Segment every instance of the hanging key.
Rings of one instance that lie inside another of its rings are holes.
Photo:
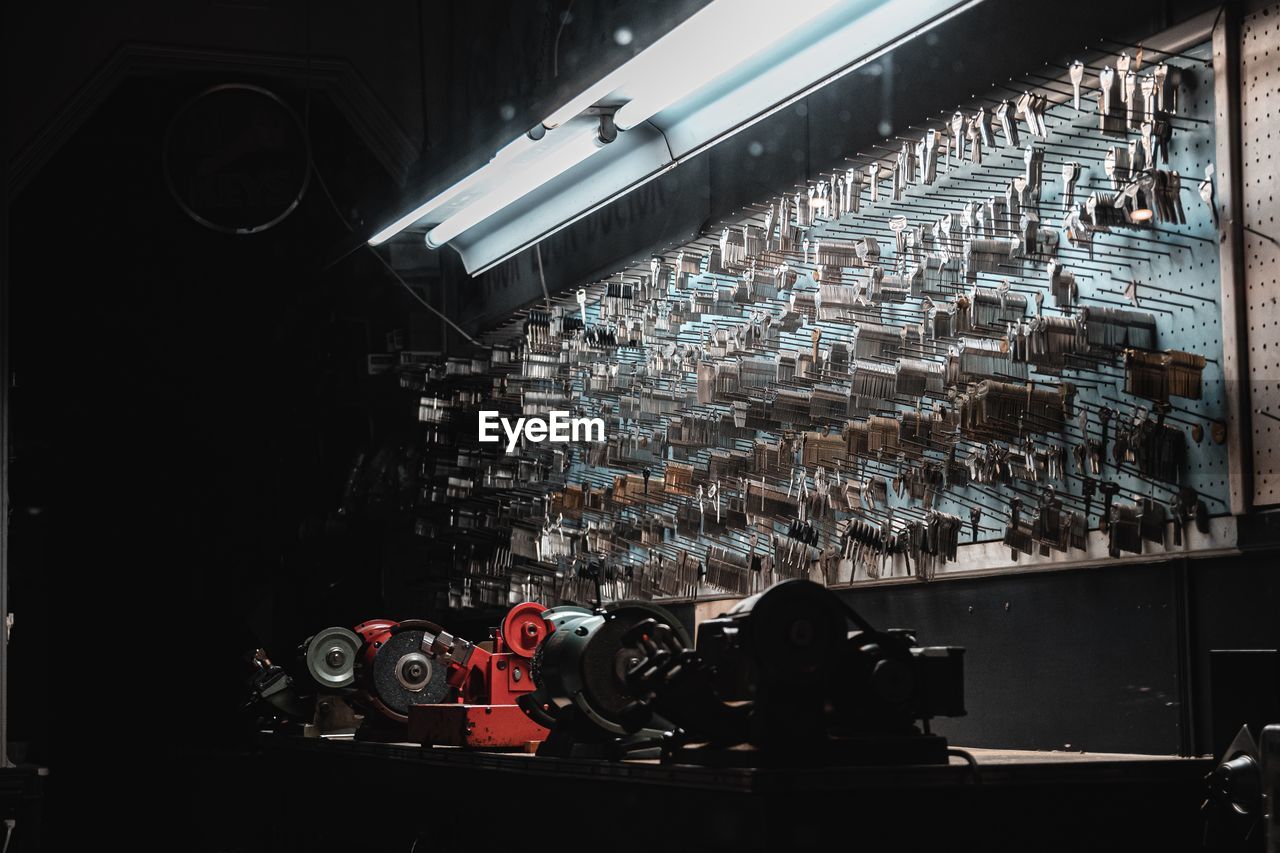
[[[1153,154],[1153,125],[1151,121],[1147,121],[1142,123],[1140,130],[1143,156],[1143,167],[1134,171],[1138,171],[1155,167],[1155,160]]]
[[[1062,209],[1064,213],[1069,211],[1074,202],[1074,191],[1081,174],[1081,164],[1073,161],[1062,164],[1062,179],[1063,183],[1062,198]]]
[[[813,224],[813,211],[808,202],[807,192],[803,191],[797,191],[794,197],[796,211],[797,225],[801,227],[806,227]]]
[[[975,206],[972,201],[968,201],[963,206],[961,210],[961,223],[963,239],[971,241],[974,237],[974,222]]]
[[[1019,238],[1022,245],[1023,254],[1036,254],[1039,250],[1040,231],[1039,224],[1039,216],[1034,212],[1028,211],[1022,214],[1020,221],[1020,231]]]
[[[1109,147],[1105,156],[1104,168],[1114,190],[1118,190],[1123,182],[1127,182],[1129,171],[1129,156],[1127,147],[1114,145]]]
[[[967,135],[970,142],[970,147],[972,162],[976,165],[981,165],[982,161],[982,147],[981,130],[976,115],[973,121],[968,122],[967,129]]]
[[[1039,130],[1034,113],[1033,102],[1033,97],[1030,92],[1025,92],[1016,100],[1016,114],[1022,117],[1027,124],[1029,133],[1034,137],[1039,135]]]
[[[1030,190],[1030,198],[1037,201],[1040,197],[1040,188],[1042,177],[1044,154],[1043,150],[1036,147],[1033,143],[1029,143],[1024,152],[1025,178]]]
[[[895,234],[895,247],[898,266],[901,267],[906,247],[906,231],[908,222],[905,216],[892,216],[889,221],[890,230]]]
[[[926,131],[923,138],[921,164],[923,183],[931,185],[935,182],[937,175],[937,167],[938,131],[931,129]]]
[[[986,207],[988,213],[990,236],[994,238],[1000,237],[1000,223],[1004,222],[1006,205],[1005,199],[1002,195],[998,196],[993,195],[988,198]]]
[[[1014,177],[1011,183],[1015,198],[1017,199],[1017,207],[1020,213],[1019,221],[1026,215],[1023,213],[1030,205],[1027,195],[1029,184],[1024,174]],[[1010,226],[1011,231],[1014,229],[1011,221]]]
[[[879,173],[881,168],[880,163],[877,161],[870,164],[867,168],[867,172],[870,183],[871,195],[870,204],[877,204],[879,200]]]
[[[849,203],[846,207],[852,212],[857,214],[860,210],[860,203],[863,180],[863,174],[861,170],[856,168],[852,168],[846,171],[846,183],[849,188]]]
[[[1112,502],[1115,495],[1119,493],[1120,489],[1119,484],[1107,481],[1103,481],[1098,483],[1097,487],[1104,497],[1104,503],[1102,515],[1099,525],[1099,529],[1105,533],[1109,532],[1111,525],[1111,516]]]
[[[1180,175],[1176,170],[1168,174],[1167,184],[1169,197],[1176,215],[1176,220],[1178,224],[1186,224],[1186,219],[1183,205],[1181,201],[1181,196]]]
[[[951,132],[951,144],[948,151],[948,170],[950,170],[950,160],[953,148],[958,166],[962,165],[964,158],[964,141],[966,121],[962,113],[958,111],[952,115],[950,124]]]
[[[995,118],[999,121],[1005,140],[1005,145],[1021,148],[1015,117],[1010,115],[1011,104],[1008,100],[1004,100],[995,108]]]
[[[1084,64],[1077,60],[1072,62],[1068,68],[1069,75],[1073,90],[1073,103],[1074,107],[1077,112],[1081,109],[1081,86],[1084,75]]]
[[[1099,408],[1097,414],[1100,425],[1100,440],[1101,456],[1105,466],[1106,452],[1108,441],[1108,432],[1109,424],[1116,411],[1105,405]]]
[[[1150,122],[1154,121],[1156,108],[1155,103],[1156,80],[1154,74],[1149,74],[1141,79],[1140,83],[1143,105],[1143,109],[1142,122]]]
[[[1173,126],[1170,121],[1163,119],[1157,119],[1153,124],[1154,147],[1159,154],[1161,163],[1167,165],[1169,161],[1169,147],[1172,137]]]
[[[1118,76],[1122,83],[1130,73],[1132,64],[1132,58],[1126,53],[1121,54],[1118,58],[1115,64],[1115,69]],[[1122,91],[1121,98],[1122,102],[1129,103],[1129,93]]]
[[[994,150],[995,146],[991,117],[986,108],[982,107],[977,112],[972,120],[972,124],[976,126],[980,136],[981,144],[990,150]]]
[[[1085,523],[1086,529],[1089,524],[1089,517],[1092,513],[1092,506],[1093,498],[1096,492],[1097,481],[1090,477],[1084,474],[1082,485],[1082,496],[1084,500]]]
[[[1004,195],[1005,209],[1005,234],[1011,236],[1014,231],[1014,224],[1017,220],[1019,205],[1017,202],[1019,194],[1014,182],[1012,181],[1006,186]]]
[[[1143,161],[1141,144],[1140,139],[1132,139],[1127,144],[1127,161],[1128,165],[1126,178],[1131,181],[1137,178],[1144,169],[1145,164]]]
[[[1137,90],[1137,75],[1131,72],[1126,74],[1121,78],[1122,92],[1122,99],[1126,106],[1126,128],[1135,128],[1135,109]]]
[[[1047,138],[1048,134],[1045,116],[1049,103],[1047,97],[1040,94],[1034,95],[1031,103],[1032,113],[1035,119],[1039,134],[1041,138]]]
[[[1161,63],[1153,71],[1153,75],[1155,86],[1155,109],[1161,112],[1165,110],[1165,92],[1169,69],[1165,64]]]
[[[977,202],[975,206],[975,226],[976,232],[980,237],[990,239],[995,237],[994,229],[991,226],[991,211],[989,206],[983,202]]]
[[[1108,126],[1108,120],[1112,111],[1112,95],[1115,77],[1115,71],[1108,65],[1099,72],[1099,101],[1100,129],[1107,130]]]

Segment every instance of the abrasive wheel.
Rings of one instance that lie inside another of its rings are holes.
[[[423,653],[421,646],[424,632],[420,630],[401,630],[391,634],[374,653],[368,677],[372,693],[394,719],[406,720],[409,706],[417,704],[437,704],[445,701],[449,693],[447,681],[447,666]]]

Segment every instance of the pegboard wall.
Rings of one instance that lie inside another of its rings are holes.
[[[1213,209],[1194,193],[1214,157],[1213,76],[1208,43],[1181,52],[1167,64],[1179,69],[1175,93],[1177,108],[1167,164],[1160,166],[1180,175],[1186,224],[1160,223],[1147,232],[1121,229],[1095,233],[1091,252],[1072,246],[1064,236],[1056,258],[1078,278],[1083,304],[1128,308],[1152,314],[1157,330],[1155,347],[1205,355],[1201,400],[1175,399],[1166,419],[1188,432],[1188,460],[1177,484],[1134,476],[1121,468],[1113,472],[1125,495],[1147,495],[1167,502],[1178,485],[1191,487],[1209,502],[1211,514],[1226,512],[1226,445],[1213,440],[1213,426],[1224,417],[1218,252]],[[1044,176],[1039,207],[1043,224],[1063,230],[1065,217],[1059,168],[1076,161],[1082,166],[1074,197],[1112,189],[1105,172],[1107,148],[1134,137],[1097,133],[1096,89],[1082,89],[1082,111],[1075,110],[1069,79],[1029,75],[1053,104],[1046,112],[1049,137],[1034,142],[1045,150]],[[893,215],[904,215],[909,225],[930,225],[942,211],[960,215],[957,201],[969,193],[976,199],[1001,193],[1011,177],[1024,170],[1022,151],[1004,146],[986,154],[983,164],[968,162],[940,179],[941,188],[908,186],[901,202],[887,201],[871,206],[872,218],[824,224],[815,233],[846,238],[868,234],[887,242],[894,238],[886,224]],[[1030,368],[1028,379],[1046,386],[1062,381],[1075,385],[1077,405],[1089,413],[1087,437],[1102,438],[1097,412],[1104,406],[1116,411],[1112,418],[1135,415],[1135,406],[1150,412],[1151,405],[1124,393],[1123,377],[1108,365],[1082,365],[1055,373]],[[1027,266],[1022,276],[1006,269],[977,273],[977,287],[993,288],[1008,280],[1011,292],[1028,296],[1030,313],[1037,291],[1044,297],[1045,314],[1051,313],[1043,267]],[[989,112],[1005,98],[1015,98],[1017,90],[1007,86],[961,110],[966,114],[983,105]],[[1063,440],[1078,444],[1086,435],[1069,418]],[[1086,70],[1086,78],[1116,59],[1115,55],[1097,57]],[[998,517],[1001,508],[979,492],[964,496],[993,510]],[[966,504],[946,502],[948,512],[967,512]],[[1191,437],[1191,427],[1198,425],[1204,433],[1198,441]]]
[[[1246,301],[1253,454],[1253,503],[1259,507],[1280,505],[1280,245],[1277,241],[1276,198],[1280,193],[1280,159],[1274,156],[1280,149],[1280,6],[1274,6],[1246,16],[1242,24],[1241,63],[1241,137]]]
[[[1046,66],[907,129],[796,188],[709,230],[704,239],[658,251],[651,262],[532,306],[486,336],[484,352],[440,362],[413,352],[398,355],[401,385],[418,393],[423,445],[413,454],[415,534],[423,543],[423,572],[438,579],[438,606],[633,597],[686,598],[709,593],[749,594],[784,578],[806,576],[833,586],[933,576],[964,564],[965,550],[982,563],[1080,560],[1211,547],[1209,516],[1227,513],[1228,482],[1217,225],[1208,198],[1215,147],[1212,56],[1207,42],[1171,52],[1105,44],[1079,56],[1080,99],[1077,107],[1070,67]],[[477,442],[477,412],[493,408],[512,418],[563,410],[606,421],[608,440],[594,444],[522,444],[514,454]]]

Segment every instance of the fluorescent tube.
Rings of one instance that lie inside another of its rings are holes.
[[[840,4],[843,0],[793,0],[785,4],[774,0],[719,0],[700,11],[623,67],[618,74],[630,99],[617,110],[614,123],[622,130],[630,129],[693,94]]]
[[[539,142],[528,134],[524,134],[500,149],[486,165],[468,175],[447,189],[378,232],[368,241],[369,245],[377,246],[455,199],[460,195],[473,189],[483,180],[488,180],[492,169],[495,164],[531,150]]]
[[[495,158],[485,169],[487,182],[492,189],[431,229],[426,236],[427,246],[440,248],[454,238],[587,159],[605,144],[600,138],[598,123],[592,122],[584,126],[548,131],[547,135],[530,150],[537,152],[537,158],[509,156]],[[566,135],[557,140],[557,133]]]

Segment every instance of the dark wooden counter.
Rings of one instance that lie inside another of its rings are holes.
[[[1198,850],[1201,783],[1211,761],[1163,756],[974,749],[977,771],[958,757],[945,766],[863,767],[752,770],[552,758],[390,744],[266,736],[260,754],[250,758],[255,789],[271,793],[270,843],[243,849],[304,850],[351,849],[351,845],[406,852],[416,839],[417,849],[493,850],[511,843],[564,843],[574,850],[972,850]]]

